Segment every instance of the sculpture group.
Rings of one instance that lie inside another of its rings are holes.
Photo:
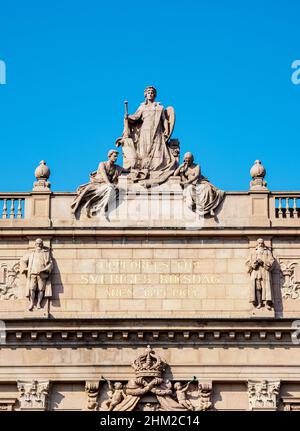
[[[184,153],[183,162],[179,165],[179,143],[177,139],[171,139],[175,123],[175,112],[173,107],[164,108],[160,103],[156,102],[157,90],[151,86],[145,89],[144,94],[145,100],[139,107],[134,114],[128,115],[128,102],[125,102],[124,128],[122,136],[116,140],[116,147],[122,149],[124,163],[123,167],[116,164],[117,158],[119,153],[117,149],[113,149],[108,152],[108,161],[100,162],[97,171],[91,173],[89,182],[80,186],[71,205],[72,214],[78,219],[83,212],[88,218],[99,215],[107,218],[110,211],[116,208],[119,193],[118,182],[120,175],[127,175],[131,183],[137,183],[146,188],[158,186],[169,181],[171,177],[177,177],[183,191],[182,195],[187,208],[202,217],[214,217],[216,211],[224,199],[225,193],[217,188],[203,176],[200,165],[195,163],[193,154],[189,152]],[[32,311],[36,302],[37,309],[41,309],[43,299],[52,297],[50,277],[53,265],[49,250],[45,248],[41,239],[37,239],[34,250],[22,258],[20,264],[20,273],[26,275],[26,295],[30,300],[30,310]],[[271,311],[273,304],[271,273],[274,261],[271,251],[265,245],[263,239],[258,239],[256,249],[252,252],[247,261],[247,270],[250,275],[250,302],[258,309],[264,307]],[[264,179],[265,170],[260,161],[256,161],[255,165],[251,170],[252,180],[251,187],[266,187]],[[48,179],[51,172],[43,160],[35,173],[38,180],[35,184],[35,188],[44,187],[49,187]],[[183,386],[179,383],[174,386],[178,402],[188,408],[189,403],[186,399],[186,392],[189,386]],[[141,391],[148,387],[149,382],[142,384],[141,379],[131,383],[135,389],[127,385],[127,390]],[[115,398],[121,398],[123,391],[121,384],[110,388],[115,393],[108,408],[113,405]],[[158,390],[157,381],[152,390]],[[159,391],[171,389],[160,387]]]
[[[119,151],[113,150],[108,151],[108,161],[100,163],[97,171],[91,174],[89,183],[80,186],[77,190],[77,195],[71,205],[71,209],[74,216],[79,218],[82,210],[88,218],[97,215],[108,217],[109,207],[115,208],[118,193],[118,177],[122,174],[128,174],[132,183],[137,183],[147,188],[159,185],[166,182],[173,176],[179,176],[185,202],[187,207],[201,216],[214,216],[216,209],[224,199],[225,193],[214,186],[202,175],[200,165],[194,163],[194,156],[189,152],[185,154],[183,163],[179,166],[179,144],[177,139],[171,139],[175,121],[175,112],[173,107],[164,108],[160,103],[156,102],[157,90],[151,86],[145,89],[144,94],[145,100],[133,115],[128,115],[128,105],[125,101],[124,129],[122,136],[116,140],[116,146],[122,148],[123,160],[123,167],[115,165]]]
[[[200,382],[195,377],[187,383],[179,382],[172,383],[170,380],[163,378],[167,367],[166,361],[154,352],[148,345],[144,353],[138,356],[132,364],[134,370],[135,376],[126,383],[118,382],[112,382],[102,377],[102,381],[107,384],[102,393],[103,394],[99,394],[99,385],[87,385],[86,389],[88,394],[88,410],[114,411],[150,410],[169,411],[198,411],[210,409],[212,405],[211,398],[212,387],[211,382]],[[143,402],[144,395],[153,398],[151,402]],[[193,403],[190,401],[193,397]]]

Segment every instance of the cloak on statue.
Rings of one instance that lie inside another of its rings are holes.
[[[177,158],[172,152],[168,143],[174,128],[175,120],[175,115],[174,108],[169,107],[165,110],[163,106],[156,102],[148,105],[147,101],[141,104],[135,114],[128,116],[124,121],[124,129],[122,137],[117,139],[116,144],[118,146],[122,145],[124,162],[124,168],[131,170],[134,181],[144,180],[144,185],[151,185],[160,184],[166,181],[174,172],[177,166]]]

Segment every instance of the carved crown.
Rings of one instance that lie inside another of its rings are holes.
[[[148,344],[144,354],[138,356],[132,364],[132,366],[134,369],[137,377],[160,377],[167,367],[167,363],[158,355],[157,356]]]

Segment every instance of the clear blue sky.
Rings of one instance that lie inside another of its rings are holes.
[[[249,170],[255,159],[261,159],[267,169],[268,186],[273,190],[300,190],[299,158],[300,154],[300,85],[293,85],[291,79],[293,61],[300,58],[300,0],[214,0],[114,1],[106,2],[98,0],[0,0],[0,59],[5,61],[7,66],[7,85],[0,85],[0,126],[1,160],[0,191],[31,191],[34,169],[40,160],[44,158],[51,169],[52,190],[71,191],[88,180],[88,175],[106,155],[122,131],[124,98],[129,101],[129,109],[132,113],[143,100],[143,89],[150,84],[158,88],[158,100],[165,106],[175,106],[177,121],[173,136],[180,139],[182,151],[192,150],[204,173],[217,186],[226,190],[247,190],[250,181]]]

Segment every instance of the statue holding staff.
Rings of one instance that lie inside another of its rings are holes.
[[[130,168],[136,180],[147,180],[145,185],[160,184],[167,180],[175,171],[177,164],[177,160],[170,149],[168,143],[174,128],[175,118],[175,113],[172,107],[165,109],[160,103],[155,101],[157,92],[154,87],[150,86],[144,90],[145,102],[142,103],[134,114],[128,116],[128,102],[125,103],[124,129],[122,137],[117,139],[116,146],[122,146],[124,161],[124,167]]]

